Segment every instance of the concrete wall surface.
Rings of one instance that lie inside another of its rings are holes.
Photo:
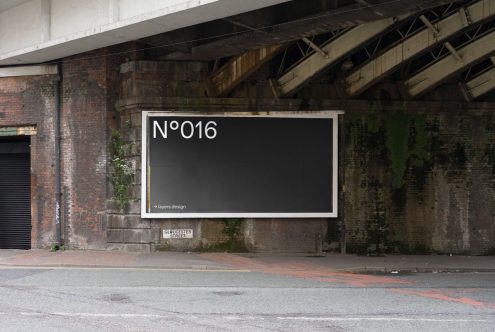
[[[262,8],[288,1],[289,0],[202,0],[198,1],[186,0],[144,0],[140,1],[122,0],[11,0],[0,3],[0,64],[7,65],[26,63],[40,63],[134,40],[177,29]]]

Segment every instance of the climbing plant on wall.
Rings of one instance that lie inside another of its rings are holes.
[[[111,136],[110,146],[111,158],[111,167],[110,182],[113,187],[113,196],[122,211],[129,202],[131,198],[130,188],[133,182],[134,173],[130,162],[127,158],[131,148],[131,143],[125,143],[120,132],[114,129]]]

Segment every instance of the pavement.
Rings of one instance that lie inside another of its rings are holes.
[[[146,269],[189,270],[220,270],[224,271],[255,270],[261,271],[282,268],[303,268],[307,269],[372,274],[389,273],[393,274],[404,273],[416,273],[495,272],[495,256],[417,255],[388,255],[380,257],[333,254],[322,255],[298,254],[250,253],[241,254],[219,253],[162,252],[144,253],[138,253],[110,251],[70,250],[53,252],[35,249],[26,251],[20,250],[0,250],[0,268],[19,267],[46,267],[109,268]]]

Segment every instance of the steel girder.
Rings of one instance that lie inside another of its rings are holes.
[[[249,28],[244,32],[212,42],[192,47],[189,52],[175,52],[167,55],[166,58],[172,60],[213,60],[229,56],[233,56],[251,50],[278,44],[293,42],[304,37],[309,37],[329,32],[356,26],[360,24],[395,16],[426,10],[460,0],[377,0],[366,3],[358,3],[326,11],[310,16],[297,19],[292,21],[280,23],[270,27],[264,27],[254,26]],[[145,41],[155,44],[160,44],[152,42],[153,37],[149,37]]]
[[[421,71],[404,82],[405,88],[409,96],[414,97],[426,92],[440,84],[446,79],[488,56],[495,51],[495,31],[493,31],[455,51],[455,54],[450,54]]]
[[[470,80],[464,84],[464,89],[469,99],[475,99],[486,93],[495,89],[495,66],[489,70],[478,76]],[[491,58],[493,65],[495,65],[495,58],[493,55]]]
[[[209,96],[214,97],[224,96],[227,94],[245,79],[280,52],[285,49],[285,45],[280,44],[246,52],[232,59],[227,63],[212,74],[206,81],[206,89]]]
[[[348,96],[355,96],[362,92],[398,68],[406,61],[423,52],[440,42],[446,40],[467,27],[475,25],[495,14],[495,0],[482,0],[468,6],[461,8],[455,13],[440,21],[434,24],[429,23],[426,18],[422,17],[422,21],[425,22],[426,28],[404,40],[400,43],[394,46],[350,74],[345,78],[346,86],[346,91]],[[448,43],[447,47],[452,46]]]
[[[275,80],[277,94],[281,96],[292,93],[320,73],[326,68],[335,63],[343,57],[385,31],[397,22],[398,18],[389,18],[362,24],[346,32],[322,46],[319,46],[322,52],[315,52],[306,57],[284,74]]]

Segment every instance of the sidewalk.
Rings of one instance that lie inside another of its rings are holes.
[[[93,267],[104,268],[133,268],[137,269],[141,268],[156,269],[189,269],[216,270],[233,269],[227,265],[204,259],[198,255],[189,253],[176,252],[137,253],[114,251],[71,250],[52,252],[48,250],[33,249],[28,251],[16,250],[0,250],[0,268],[20,266],[27,267],[85,267],[89,268]]]
[[[220,253],[195,253],[173,252],[133,253],[110,251],[80,251],[72,250],[53,252],[46,250],[0,250],[0,268],[19,267],[35,267],[39,268],[62,267],[105,268],[159,269],[225,270],[249,270],[257,266],[287,267],[292,265],[303,264],[329,270],[361,273],[434,272],[495,272],[495,256],[463,256],[429,255],[420,256],[414,255],[391,255],[383,257],[368,257],[364,256],[331,254],[321,257],[313,256],[309,254],[281,254],[259,253],[234,254]]]

